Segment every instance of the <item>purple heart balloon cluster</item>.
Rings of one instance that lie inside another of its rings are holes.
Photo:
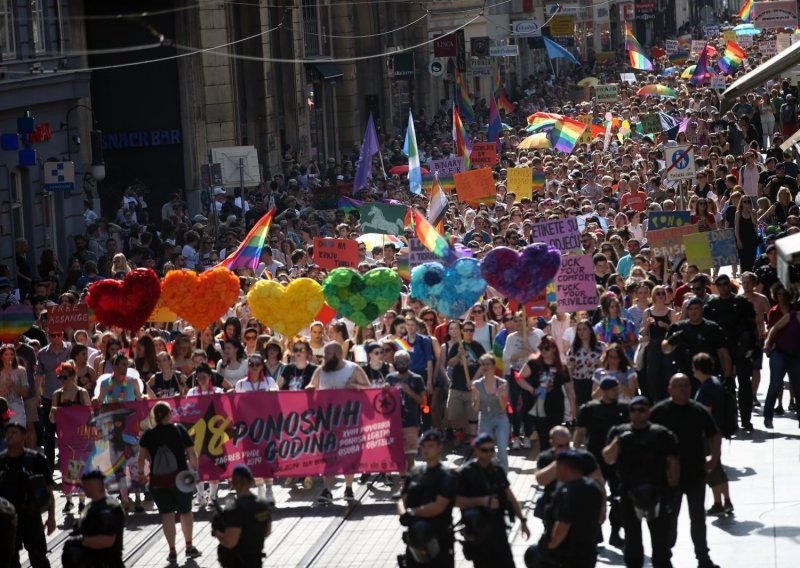
[[[541,243],[534,243],[524,248],[519,252],[507,247],[498,247],[486,254],[481,263],[481,271],[486,282],[492,287],[505,296],[513,299],[521,304],[525,304],[529,302],[546,289],[547,285],[554,279],[561,266],[561,254],[559,250],[547,244]]]

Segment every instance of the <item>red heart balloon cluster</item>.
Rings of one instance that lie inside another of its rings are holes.
[[[137,330],[144,325],[152,313],[159,299],[161,292],[160,280],[152,269],[139,269],[131,270],[122,281],[111,279],[105,279],[90,285],[86,301],[93,310],[98,322],[111,326],[115,326],[130,330]]]

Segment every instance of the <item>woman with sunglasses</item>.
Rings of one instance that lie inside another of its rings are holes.
[[[549,433],[551,428],[564,422],[566,402],[568,399],[570,407],[570,420],[574,419],[577,410],[574,388],[568,371],[561,361],[556,340],[551,336],[544,336],[539,346],[539,353],[531,355],[519,374],[519,386],[533,396],[533,403],[528,414],[533,417],[533,424],[538,435],[540,452],[550,448]]]
[[[19,365],[15,348],[12,344],[5,344],[0,349],[0,397],[5,398],[8,404],[9,410],[14,413],[10,418],[10,422],[26,426],[26,416],[24,400],[28,393],[29,388],[26,370]]]
[[[691,224],[698,224],[698,232],[705,232],[712,231],[717,229],[717,224],[715,218],[709,211],[708,202],[708,198],[701,197],[694,203],[694,212],[691,217]]]
[[[206,362],[199,364],[194,375],[195,385],[184,394],[189,397],[198,396],[206,396],[216,394],[220,394],[224,392],[222,388],[214,386],[213,381],[213,371]],[[197,484],[197,496],[196,503],[199,508],[205,508],[208,503],[205,490],[205,482],[201,481]],[[210,499],[212,502],[216,500],[219,487],[219,481],[208,481],[209,487]]]
[[[576,403],[578,407],[591,400],[593,387],[592,381],[595,371],[600,365],[600,360],[606,348],[605,344],[599,341],[588,319],[581,319],[577,325],[574,339],[571,345],[567,359],[567,366],[572,380],[576,398]]]
[[[470,312],[470,318],[474,323],[474,340],[481,344],[487,353],[491,350],[496,332],[496,325],[486,317],[486,309],[483,303],[479,303],[474,305]]]
[[[57,408],[76,406],[90,406],[91,402],[89,393],[77,384],[77,371],[73,361],[69,361],[60,365],[57,369],[57,374],[62,386],[53,393],[52,406],[49,415],[50,422],[56,424]],[[69,514],[73,507],[71,493],[65,492],[66,502],[63,511],[65,514]],[[82,512],[85,506],[84,499],[84,494],[80,493],[79,497],[78,514]]]
[[[486,353],[479,358],[479,368],[472,380],[472,386],[471,393],[473,410],[478,412],[479,418],[478,430],[480,434],[486,433],[492,436],[498,443],[498,460],[501,467],[508,473],[508,457],[509,421],[507,411],[508,401],[506,381],[495,374],[496,372],[494,355]]]
[[[380,387],[384,386],[386,377],[391,371],[390,365],[383,360],[385,346],[378,342],[370,342],[365,347],[367,362],[361,366],[370,382],[371,386],[376,387]]]
[[[756,221],[753,213],[752,198],[746,195],[741,198],[734,219],[734,228],[737,250],[739,256],[740,274],[744,272],[752,271],[756,256],[759,241],[756,230]]]
[[[157,362],[159,370],[151,378],[148,383],[149,388],[152,390],[157,398],[166,398],[181,395],[185,395],[188,389],[188,383],[184,375],[174,368],[171,356],[165,352],[157,354]]]

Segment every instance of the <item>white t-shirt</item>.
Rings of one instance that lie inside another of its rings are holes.
[[[246,378],[239,380],[235,385],[235,391],[240,392],[276,391],[280,389],[279,388],[275,380],[269,376],[265,376],[262,380],[257,383],[253,383]]]

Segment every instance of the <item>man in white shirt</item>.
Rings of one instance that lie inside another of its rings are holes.
[[[270,275],[274,277],[278,269],[285,266],[283,263],[273,259],[273,249],[269,246],[265,246],[262,251],[261,260],[258,266],[257,273],[259,276],[263,276],[264,272],[269,272]]]

